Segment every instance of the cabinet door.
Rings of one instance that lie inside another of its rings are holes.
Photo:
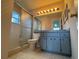
[[[41,49],[45,50],[46,48],[46,37],[41,37],[40,40],[40,45]]]
[[[69,55],[71,54],[71,50],[70,47],[71,49],[70,45],[70,41],[68,37],[65,37],[61,39],[61,53]]]
[[[51,52],[60,52],[60,39],[56,37],[49,37],[47,40],[47,50]]]

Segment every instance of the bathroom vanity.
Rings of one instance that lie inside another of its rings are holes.
[[[65,30],[60,30],[56,31],[41,31],[40,34],[40,39],[39,37],[40,44],[40,48],[45,51],[49,52],[56,53],[64,55],[71,56],[71,45],[70,36],[70,32]]]

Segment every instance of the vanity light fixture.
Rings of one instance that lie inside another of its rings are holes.
[[[43,14],[46,13],[53,12],[59,10],[59,8],[54,8],[52,9],[44,10],[37,13],[37,15]]]

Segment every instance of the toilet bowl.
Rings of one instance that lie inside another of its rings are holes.
[[[34,49],[35,47],[35,45],[37,41],[37,39],[29,39],[28,41],[29,47],[30,49]]]

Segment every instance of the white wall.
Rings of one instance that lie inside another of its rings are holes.
[[[20,24],[17,24],[11,23],[10,31],[10,35],[9,46],[9,51],[10,51],[20,46],[20,41],[19,43],[20,39],[20,32],[21,34],[20,30],[21,32],[21,28]]]
[[[70,18],[69,19],[64,26],[64,30],[65,29],[69,30],[70,27],[71,40],[71,44],[72,52],[72,59],[78,59],[78,31],[77,26],[78,18],[74,17]]]
[[[10,38],[9,34],[11,21],[11,14],[13,7],[13,0],[2,0],[1,3],[1,59],[8,59],[8,50],[9,44],[8,46],[9,40],[9,36]]]

